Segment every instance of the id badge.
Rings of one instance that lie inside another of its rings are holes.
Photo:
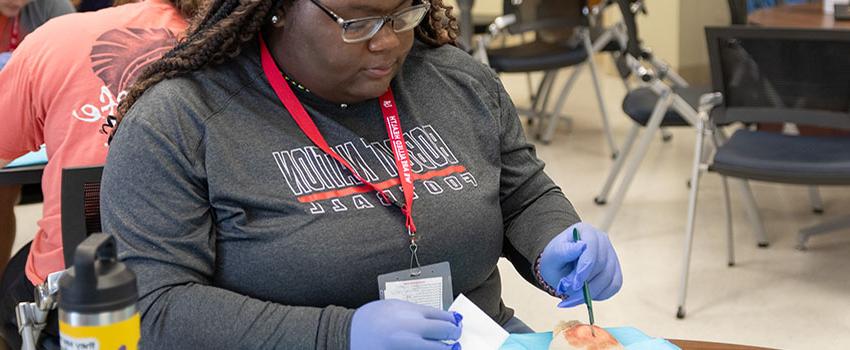
[[[380,299],[398,299],[443,310],[447,310],[453,302],[453,292],[450,266],[447,261],[435,264],[420,267],[421,273],[417,275],[413,272],[417,269],[407,269],[378,276]]]

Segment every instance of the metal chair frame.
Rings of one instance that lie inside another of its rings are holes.
[[[588,58],[583,62],[577,65],[544,71],[544,75],[535,93],[532,93],[532,103],[529,109],[518,108],[518,112],[540,121],[535,134],[540,141],[546,144],[550,143],[555,133],[558,121],[565,117],[559,115],[565,104],[569,94],[585,66],[589,67],[590,72],[602,121],[602,125],[609,148],[613,157],[617,156],[618,152],[611,128],[599,81],[596,64],[593,59],[594,54],[599,52],[612,40],[625,41],[622,31],[618,31],[617,26],[610,27],[599,37],[595,43],[591,42],[590,28],[586,26],[577,26],[572,39],[582,46],[588,54]],[[473,56],[483,63],[489,65],[486,49],[492,41],[498,38],[504,38],[510,27],[515,24],[517,20],[515,15],[509,14],[496,18],[489,28],[491,33],[477,37],[476,48],[473,52]],[[547,113],[554,83],[560,69],[573,68],[573,70],[561,89],[551,113]],[[588,19],[598,16],[600,4],[592,8],[585,8],[584,12]]]
[[[609,231],[624,200],[626,194],[654,137],[661,129],[661,124],[668,110],[673,109],[692,126],[697,126],[699,121],[699,112],[680,96],[675,93],[674,88],[687,88],[689,84],[664,62],[656,57],[646,48],[637,43],[630,43],[630,49],[625,54],[626,62],[633,74],[640,78],[641,86],[648,87],[659,96],[643,134],[635,149],[635,154],[629,157],[638,136],[641,126],[636,123],[631,128],[622,148],[622,155],[616,159],[599,194],[595,199],[596,204],[609,206],[600,222],[600,229]],[[744,196],[745,204],[760,246],[768,246],[765,230],[755,203],[755,199],[747,182],[742,180],[738,183]],[[641,1],[636,1],[629,4],[627,0],[617,0],[625,17],[630,15],[624,12],[628,10],[632,17],[642,9],[643,5]],[[609,203],[608,194],[625,166],[625,172]],[[637,35],[631,35],[630,41],[635,41]]]

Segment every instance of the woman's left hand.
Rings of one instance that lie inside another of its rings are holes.
[[[540,257],[539,273],[545,283],[554,289],[557,295],[564,300],[557,305],[564,308],[580,305],[584,303],[582,290],[584,283],[588,283],[591,296],[594,300],[604,300],[609,298],[619,291],[622,284],[622,274],[616,253],[606,233],[602,232],[591,225],[582,222],[572,225],[549,242]],[[573,240],[573,228],[578,230],[581,239],[577,242]]]

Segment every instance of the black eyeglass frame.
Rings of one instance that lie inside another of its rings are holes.
[[[408,29],[400,30],[393,29],[394,33],[398,33],[413,29],[420,24],[427,14],[430,9],[430,1],[422,0],[420,4],[414,5],[397,11],[387,16],[371,16],[352,19],[347,20],[338,15],[332,10],[317,0],[309,0],[318,7],[342,28],[341,35],[344,42],[349,43],[358,43],[372,39],[387,22],[394,23],[399,14],[422,8],[426,9],[422,14],[420,18],[415,25]],[[350,40],[345,37],[345,30],[354,23],[379,20],[381,21],[370,30],[369,34],[361,38]]]

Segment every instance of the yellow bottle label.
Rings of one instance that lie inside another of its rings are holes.
[[[62,350],[137,350],[140,337],[140,315],[137,313],[126,320],[106,326],[72,326],[60,320],[59,327],[61,336],[60,343]]]

